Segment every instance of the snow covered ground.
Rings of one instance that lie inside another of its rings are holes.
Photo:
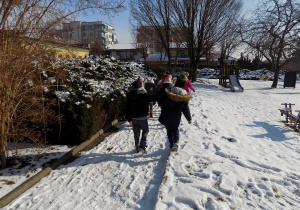
[[[271,89],[271,81],[257,81],[245,80],[239,81],[244,88],[244,92],[233,92],[218,85],[218,80],[205,80],[204,83],[193,83],[196,93],[192,92],[194,98],[189,103],[193,119],[191,126],[183,117],[180,127],[180,145],[177,153],[171,153],[168,160],[169,149],[165,129],[157,120],[160,112],[159,107],[155,107],[155,118],[149,118],[148,155],[134,154],[134,143],[132,130],[128,123],[119,126],[120,131],[108,137],[97,147],[84,153],[74,161],[51,172],[49,176],[43,179],[8,205],[3,209],[70,209],[74,210],[123,209],[226,209],[300,209],[300,134],[284,125],[278,109],[283,107],[280,103],[289,102],[296,103],[295,108],[300,110],[300,82],[297,83],[296,89],[290,88],[283,89],[281,81],[277,89]],[[1,187],[0,194],[4,194]]]

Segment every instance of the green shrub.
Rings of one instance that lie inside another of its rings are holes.
[[[124,114],[125,110],[124,106],[125,98],[121,96],[113,99],[109,96],[106,98],[98,97],[95,99],[88,105],[85,103],[76,104],[76,101],[80,101],[81,96],[78,93],[79,97],[73,97],[72,100],[69,100],[65,103],[61,104],[62,121],[60,139],[59,136],[59,129],[60,125],[58,124],[52,127],[52,134],[56,134],[48,137],[51,138],[51,143],[55,143],[72,145],[76,145],[81,143],[89,138],[102,128],[110,123],[114,120],[118,118],[118,116]]]
[[[57,144],[62,144],[77,145],[88,139],[98,131],[120,116],[125,114],[125,110],[126,92],[131,84],[142,71],[142,75],[156,77],[155,73],[149,70],[144,70],[140,67],[127,66],[116,60],[107,57],[103,57],[99,60],[89,61],[88,60],[82,61],[79,65],[75,63],[65,64],[63,61],[59,68],[63,71],[59,74],[56,71],[47,73],[45,78],[50,76],[58,78],[56,82],[59,83],[54,85],[51,80],[45,81],[48,91],[44,94],[51,102],[51,107],[57,115],[56,120],[53,124],[47,126],[47,139],[48,143]],[[60,78],[56,74],[65,76]]]

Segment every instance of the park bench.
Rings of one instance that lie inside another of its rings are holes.
[[[281,111],[281,116],[285,115],[285,123],[289,126],[297,131],[299,131],[300,127],[300,110],[294,110],[299,114],[295,115],[292,112],[292,106],[296,105],[295,104],[289,103],[283,103],[280,105],[284,105],[285,106],[284,109],[279,109],[280,113]]]

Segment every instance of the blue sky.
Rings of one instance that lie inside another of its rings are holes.
[[[120,43],[131,43],[132,39],[130,35],[130,26],[129,21],[130,15],[129,8],[126,9],[126,10],[117,14],[110,18],[104,15],[95,15],[91,13],[90,13],[86,16],[81,15],[77,20],[80,21],[89,21],[87,22],[101,21],[105,22],[108,24],[113,26],[115,30],[116,35],[119,42]]]
[[[130,16],[129,12],[129,8],[126,9],[126,10],[118,14],[113,17],[109,18],[107,16],[101,15],[95,15],[91,13],[85,16],[81,15],[78,19],[78,21],[91,21],[89,22],[98,21],[103,21],[113,26],[115,30],[116,35],[119,42],[120,43],[130,43],[132,42],[132,38],[130,34],[130,27],[129,20]],[[258,4],[259,0],[244,0],[244,12],[251,12],[255,7]]]

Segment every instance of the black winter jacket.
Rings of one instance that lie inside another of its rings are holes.
[[[162,87],[159,91],[157,95],[157,100],[159,104],[161,107],[161,114],[159,118],[159,122],[164,125],[168,129],[177,129],[179,126],[181,119],[181,118],[182,112],[187,120],[187,121],[191,121],[191,116],[188,104],[188,102],[184,102],[184,101],[180,102],[176,102],[170,99],[165,92],[165,89],[168,88],[171,92],[172,86],[170,83],[164,83]]]
[[[148,83],[145,83],[145,88],[147,92],[148,95],[156,95],[157,93],[157,89],[155,84],[150,82],[146,82]]]
[[[156,100],[156,96],[152,95],[149,95],[144,92],[143,92],[138,89],[131,89],[127,96],[126,113],[126,118],[128,121],[128,122],[132,121],[132,118],[136,118],[145,117],[148,115],[149,108],[148,107],[150,102],[155,102]]]

